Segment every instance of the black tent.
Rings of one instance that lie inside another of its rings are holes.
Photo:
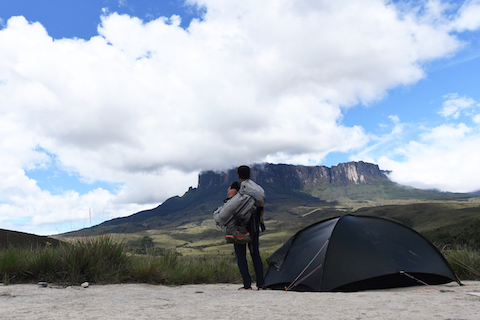
[[[269,266],[265,280],[266,287],[273,289],[305,291],[353,291],[411,286],[422,283],[431,285],[447,283],[453,281],[460,283],[450,265],[434,245],[417,232],[399,223],[379,217],[346,215],[318,222],[300,231],[291,238],[280,248],[267,259]]]

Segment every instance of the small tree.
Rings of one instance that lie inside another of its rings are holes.
[[[131,240],[127,242],[126,246],[126,250],[137,254],[147,254],[147,252],[150,248],[154,248],[154,243],[152,238],[148,236],[143,237],[136,240]]]
[[[152,238],[148,236],[145,236],[139,240],[140,248],[146,252],[148,248],[152,248],[154,247],[154,243]]]

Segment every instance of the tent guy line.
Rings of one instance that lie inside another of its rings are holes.
[[[297,277],[288,287],[286,287],[285,291],[291,290],[294,286],[295,287],[301,283],[310,276],[316,271],[323,266],[323,263],[313,270],[303,278],[297,282],[298,278],[300,278],[303,274],[318,256],[323,250],[329,241],[331,239],[329,238],[319,250],[317,253],[308,264]]]

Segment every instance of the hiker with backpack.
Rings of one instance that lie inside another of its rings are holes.
[[[239,289],[246,290],[251,290],[251,278],[249,273],[246,255],[246,247],[248,246],[254,265],[258,289],[262,291],[264,282],[263,271],[263,265],[259,251],[259,232],[265,230],[263,219],[265,195],[264,189],[250,179],[250,168],[247,166],[239,166],[237,172],[240,182],[234,182],[228,189],[226,198],[223,205],[216,209],[212,215],[218,227],[223,230],[226,234],[225,238],[228,243],[234,243],[235,252],[237,257],[237,263],[245,285]]]
[[[237,172],[240,182],[240,188],[239,193],[248,194],[255,199],[255,212],[247,223],[246,228],[250,235],[251,241],[247,243],[234,243],[234,247],[237,258],[237,264],[243,279],[243,286],[238,290],[252,290],[251,284],[252,280],[249,272],[246,254],[246,247],[248,246],[253,262],[256,278],[256,283],[258,290],[264,290],[264,285],[263,264],[261,258],[259,248],[259,237],[260,227],[262,224],[262,231],[264,230],[263,223],[264,204],[265,196],[264,189],[250,179],[250,168],[247,166],[239,166]]]

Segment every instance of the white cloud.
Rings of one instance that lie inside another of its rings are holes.
[[[473,108],[479,105],[471,98],[463,97],[459,97],[457,93],[456,93],[443,96],[448,99],[443,103],[442,108],[439,112],[442,116],[447,117],[453,117],[454,119],[458,119],[462,111],[468,110]]]
[[[377,163],[383,168],[392,171],[390,178],[398,183],[424,189],[436,189],[444,191],[461,192],[470,192],[480,190],[480,182],[476,179],[471,179],[478,166],[478,158],[480,154],[477,150],[480,142],[480,135],[477,131],[477,133],[468,137],[444,139],[439,138],[429,142],[422,142],[412,141],[396,151],[401,153],[406,157],[406,161],[394,161],[392,158],[385,156],[379,158]],[[464,131],[460,127],[459,131]],[[453,132],[455,128],[451,128]]]
[[[479,124],[480,124],[480,114],[475,114],[477,115],[474,115],[472,119],[474,122],[474,123]]]
[[[452,125],[444,124],[434,128],[429,131],[422,134],[421,135],[422,140],[427,141],[441,141],[450,140],[454,141],[456,140],[465,138],[472,130],[472,128],[467,127],[465,124],[461,123],[457,125]]]
[[[478,29],[480,26],[480,0],[466,0],[462,5],[457,14],[455,19],[452,24],[452,28],[457,31],[461,32],[469,30],[469,31]]]
[[[1,139],[11,137],[17,141],[3,151],[2,160],[11,163],[2,175],[16,178],[12,185],[31,197],[21,205],[12,196],[0,195],[2,217],[15,217],[29,206],[23,216],[33,217],[29,224],[49,224],[66,211],[84,212],[89,202],[111,208],[114,215],[123,215],[126,211],[159,203],[170,196],[183,193],[190,185],[196,185],[196,174],[203,169],[224,169],[240,164],[266,160],[310,164],[319,162],[328,153],[334,151],[348,152],[365,146],[370,137],[362,128],[341,125],[341,108],[368,103],[383,98],[387,89],[414,83],[423,77],[422,62],[451,55],[462,46],[443,24],[417,12],[399,11],[393,4],[378,0],[310,1],[242,1],[202,0],[189,3],[207,8],[203,20],[193,20],[187,31],[181,28],[179,17],[161,18],[145,23],[137,18],[113,14],[105,15],[98,29],[99,35],[88,40],[76,39],[53,40],[40,23],[29,23],[22,17],[12,17],[0,34],[0,115],[14,131],[2,133]],[[101,180],[124,184],[118,195],[102,190],[94,190],[87,196],[68,192],[55,196],[40,188],[23,173],[30,166],[43,166],[50,160],[38,148],[54,155],[62,167],[79,174],[86,181]],[[8,189],[11,185],[2,180],[0,189]]]
[[[367,157],[373,162],[378,163],[382,169],[391,170],[390,178],[394,181],[404,185],[427,189],[437,189],[442,191],[461,192],[471,192],[480,190],[480,181],[475,177],[478,170],[478,160],[480,156],[480,128],[477,121],[478,115],[467,113],[473,120],[471,125],[462,122],[456,123],[448,123],[430,127],[425,125],[403,124],[410,131],[416,130],[415,137],[409,140],[399,139],[394,130],[380,139],[382,140],[397,141],[382,149],[383,144],[378,144],[366,149],[360,156]],[[461,111],[478,105],[473,99],[467,97],[459,98],[457,94],[445,95],[446,100],[443,105],[441,114],[456,119],[456,114]]]

